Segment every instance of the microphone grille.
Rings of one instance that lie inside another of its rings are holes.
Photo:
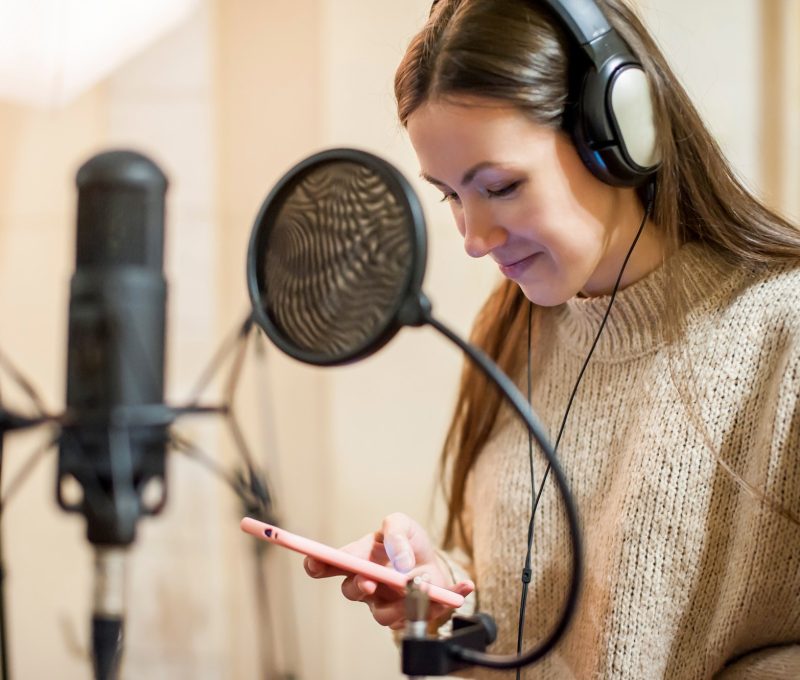
[[[85,163],[77,173],[78,199],[76,262],[78,267],[109,267],[128,265],[147,268],[159,272],[163,270],[164,208],[167,179],[160,169],[147,157],[132,151],[118,150],[99,154]]]

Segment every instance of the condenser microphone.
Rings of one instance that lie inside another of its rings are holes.
[[[70,288],[67,364],[66,408],[59,448],[57,499],[62,508],[85,515],[88,538],[95,552],[95,579],[92,612],[93,658],[96,678],[117,678],[123,627],[126,552],[135,539],[138,518],[160,511],[165,499],[165,454],[171,414],[164,404],[166,282],[163,274],[165,175],[150,159],[132,151],[112,151],[96,155],[81,167],[77,175],[78,192],[76,265]],[[154,501],[142,492],[154,487],[158,490]]]

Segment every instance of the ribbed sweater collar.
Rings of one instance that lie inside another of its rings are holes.
[[[718,254],[698,243],[687,243],[666,260],[664,264],[640,280],[618,292],[604,330],[593,355],[594,360],[621,361],[652,352],[665,343],[667,300],[667,286],[679,286],[679,295],[685,308],[698,311],[714,305],[731,287],[735,269]],[[594,339],[610,302],[610,295],[588,298],[574,297],[553,311],[558,315],[558,338],[563,347],[584,356]]]

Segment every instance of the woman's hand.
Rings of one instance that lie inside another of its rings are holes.
[[[427,534],[418,523],[402,513],[396,513],[386,517],[382,523],[381,529],[343,547],[342,550],[385,566],[389,566],[411,577],[424,576],[430,583],[444,587],[464,596],[469,595],[474,589],[474,585],[470,580],[453,583],[448,570],[438,557]],[[361,575],[354,575],[306,556],[304,566],[308,575],[314,578],[325,578],[335,576],[346,576],[340,589],[347,599],[366,603],[378,623],[394,630],[403,629],[405,622],[404,597],[402,593]],[[448,619],[453,610],[443,605],[430,602],[429,620],[442,623]]]

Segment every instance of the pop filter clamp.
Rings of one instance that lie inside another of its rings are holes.
[[[512,380],[483,352],[465,341],[433,316],[431,304],[422,291],[426,254],[426,227],[421,205],[411,185],[393,165],[365,151],[344,148],[322,151],[298,163],[281,179],[266,198],[253,226],[247,258],[247,281],[255,321],[280,350],[299,361],[318,366],[346,365],[371,355],[386,344],[402,327],[430,325],[459,347],[497,388],[526,426],[546,457],[563,500],[571,540],[572,560],[569,589],[561,616],[551,632],[538,646],[517,655],[492,655],[484,650],[495,639],[485,614],[471,619],[454,619],[454,634],[445,640],[408,636],[403,641],[403,673],[415,676],[442,676],[469,665],[498,669],[518,668],[534,663],[550,651],[566,630],[575,611],[582,575],[582,548],[577,511],[564,474],[542,425]]]

